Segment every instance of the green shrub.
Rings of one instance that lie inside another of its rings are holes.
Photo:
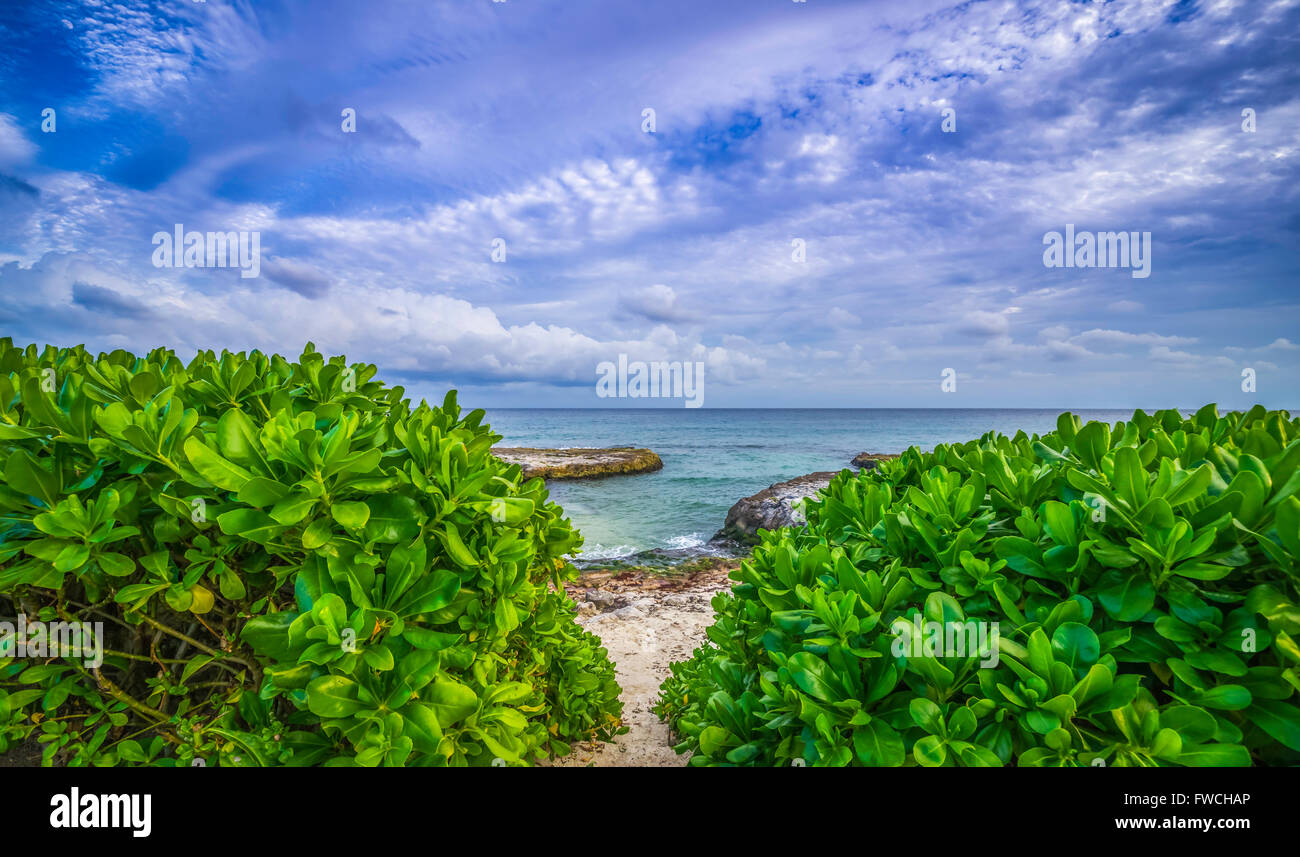
[[[1262,408],[1220,416],[1211,404],[1187,419],[1175,411],[1140,412],[1113,427],[1063,414],[1056,431],[1042,437],[987,435],[976,441],[907,453],[873,472],[842,472],[807,508],[807,529],[763,533],[761,543],[733,576],[739,584],[714,599],[716,617],[706,645],[672,669],[656,709],[677,731],[693,765],[1239,765],[1300,763],[1300,646],[1300,594],[1300,421]],[[947,630],[993,630],[999,638],[979,651],[979,638],[947,636]]]
[[[521,481],[519,468],[491,457],[495,436],[477,411],[462,415],[453,390],[441,407],[409,407],[402,390],[374,381],[375,367],[322,358],[310,345],[297,363],[262,354],[202,353],[187,364],[161,348],[141,358],[119,351],[94,357],[83,349],[19,349],[0,341],[0,618],[103,623],[101,666],[84,657],[16,657],[19,642],[32,643],[22,654],[41,654],[34,640],[0,640],[0,753],[35,733],[48,763],[96,764],[368,765],[516,764],[567,751],[571,740],[608,737],[619,728],[619,689],[601,641],[579,628],[561,583],[577,573],[563,558],[582,543],[539,479]]]

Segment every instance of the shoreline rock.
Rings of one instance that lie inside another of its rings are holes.
[[[861,469],[872,470],[879,466],[880,462],[898,458],[900,454],[886,454],[865,452],[861,452],[850,461],[851,466]]]
[[[493,455],[508,463],[520,465],[524,479],[539,477],[546,479],[581,479],[651,472],[662,469],[663,463],[659,456],[649,449],[628,447],[555,449],[498,447],[492,450]]]
[[[801,526],[804,522],[803,515],[794,510],[793,504],[803,498],[814,496],[831,481],[837,472],[822,471],[771,485],[762,491],[740,500],[731,507],[723,527],[714,535],[712,543],[727,540],[745,545],[756,543],[758,529],[772,530],[784,527]],[[881,462],[898,458],[900,454],[861,452],[850,461],[851,466],[863,470],[875,470]]]
[[[815,495],[830,482],[837,472],[822,471],[775,484],[735,503],[728,512],[723,528],[715,534],[714,539],[732,539],[745,544],[757,542],[757,532],[761,529],[773,530],[783,527],[798,526],[804,523],[804,517],[793,509],[793,503],[801,499]]]

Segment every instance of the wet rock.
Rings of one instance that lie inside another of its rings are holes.
[[[871,470],[876,468],[880,462],[898,458],[899,454],[883,454],[879,453],[861,452],[851,460],[851,466],[861,469]]]
[[[757,542],[757,534],[760,529],[772,530],[784,527],[801,526],[804,522],[803,515],[792,507],[799,500],[815,495],[827,486],[836,473],[827,471],[810,474],[772,485],[766,489],[739,501],[730,508],[723,527],[713,538],[718,539],[728,538],[747,543]]]

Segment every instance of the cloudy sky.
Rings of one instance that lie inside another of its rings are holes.
[[[456,385],[464,402],[491,407],[650,404],[596,398],[596,365],[609,359],[704,361],[707,406],[1114,407],[1300,405],[1300,3],[1279,1],[1051,2],[580,0],[84,2],[0,3],[0,333],[20,341],[134,349],[256,348],[297,355],[304,343],[379,365],[384,378],[430,397]],[[261,276],[243,279],[236,269],[154,267],[152,235],[185,229],[260,232]],[[1043,235],[1065,230],[1151,232],[1150,277],[1121,268],[1045,268]],[[942,371],[956,371],[957,391],[941,392]],[[1255,370],[1256,393],[1241,391],[1245,368]]]

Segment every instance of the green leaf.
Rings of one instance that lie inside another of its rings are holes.
[[[1065,662],[1072,669],[1083,669],[1096,662],[1100,654],[1100,642],[1096,634],[1087,626],[1076,622],[1063,622],[1052,634],[1052,649],[1058,660]]]
[[[229,460],[246,467],[255,467],[263,463],[257,429],[247,415],[237,408],[228,408],[217,422],[216,441],[222,455]]]
[[[1153,626],[1157,633],[1169,640],[1181,643],[1192,642],[1198,638],[1198,628],[1172,616],[1165,615],[1156,619]]]
[[[315,679],[308,684],[306,691],[306,697],[309,710],[318,716],[326,718],[341,718],[348,717],[366,708],[366,704],[360,697],[362,688],[356,682],[343,676],[333,675],[325,675]]]
[[[478,566],[478,560],[469,550],[461,539],[458,529],[453,524],[447,523],[441,532],[444,544],[451,559],[462,567],[470,568]]]
[[[1255,699],[1253,704],[1245,712],[1245,717],[1258,726],[1275,740],[1293,750],[1300,751],[1300,707],[1290,700]]]
[[[1247,767],[1251,765],[1251,758],[1247,749],[1241,745],[1213,744],[1188,745],[1184,744],[1178,756],[1171,761],[1184,766],[1205,767]]]
[[[4,472],[5,484],[23,494],[34,497],[44,503],[47,508],[53,508],[57,503],[60,495],[59,478],[33,459],[26,451],[20,449],[12,452],[7,459]]]
[[[1217,726],[1214,717],[1202,708],[1184,705],[1175,705],[1161,711],[1160,720],[1162,725],[1177,730],[1185,744],[1201,744],[1211,739],[1217,733]]]
[[[761,750],[761,746],[755,742],[751,742],[740,746],[730,751],[726,755],[727,762],[737,765],[744,765],[756,758]]]
[[[1111,670],[1101,664],[1093,664],[1088,670],[1087,674],[1071,689],[1070,694],[1075,700],[1078,707],[1082,707],[1085,703],[1110,689],[1113,683],[1113,674]]]
[[[1116,675],[1110,688],[1088,699],[1086,703],[1081,706],[1080,711],[1085,714],[1092,715],[1121,709],[1130,704],[1137,695],[1140,688],[1140,677],[1132,674]]]
[[[300,614],[293,612],[279,612],[252,617],[245,623],[240,635],[243,640],[249,644],[256,653],[275,661],[287,661],[293,658],[289,637],[289,627]]]
[[[127,739],[122,741],[116,745],[117,754],[120,759],[131,762],[140,763],[144,763],[148,760],[138,741],[131,739]]]
[[[329,518],[318,518],[307,527],[302,536],[302,544],[305,549],[314,550],[327,544],[332,539],[332,532]]]
[[[101,553],[95,558],[106,575],[117,577],[125,577],[135,572],[136,566],[135,562],[131,557],[118,553]]]
[[[1036,455],[1048,462],[1060,463],[1069,462],[1070,457],[1048,446],[1040,441],[1034,441],[1032,447]]]
[[[308,495],[292,494],[284,497],[275,503],[269,514],[277,522],[286,526],[292,526],[297,524],[308,515],[317,502],[318,498]]]
[[[1096,591],[1097,599],[1103,608],[1112,618],[1120,621],[1131,622],[1144,617],[1155,605],[1155,591],[1148,576],[1142,571],[1131,572],[1119,570],[1112,570],[1103,575],[1097,583],[1102,587]]]
[[[450,604],[460,587],[460,578],[455,574],[445,569],[438,569],[421,578],[409,589],[396,608],[399,615],[406,617],[437,611]]]
[[[1033,631],[1028,640],[1028,647],[1029,658],[1028,665],[1033,672],[1042,677],[1050,678],[1052,671],[1052,665],[1054,661],[1051,642],[1042,629],[1038,628]]]
[[[903,739],[894,729],[880,719],[874,719],[870,722],[853,730],[854,751],[862,765],[873,767],[898,767],[904,763],[906,754]]]
[[[1300,564],[1300,501],[1294,496],[1290,496],[1280,501],[1275,511],[1275,525],[1278,539],[1291,556],[1292,561]]]
[[[908,708],[911,718],[917,726],[932,734],[942,734],[944,730],[944,724],[942,712],[938,705],[929,699],[919,697],[910,700]]]
[[[393,669],[395,665],[394,657],[390,649],[381,643],[366,646],[363,652],[364,661],[372,668],[378,671],[388,671]]]
[[[947,755],[946,748],[941,738],[934,735],[928,735],[916,742],[913,749],[913,755],[918,764],[927,767],[937,767],[943,765]]]
[[[73,571],[82,567],[90,560],[90,550],[88,546],[80,543],[71,543],[62,549],[52,563],[55,569],[62,572]]]
[[[1196,701],[1199,705],[1209,708],[1234,711],[1242,710],[1250,706],[1252,701],[1252,695],[1248,689],[1240,685],[1233,685],[1229,684],[1214,687],[1196,697]]]
[[[331,512],[333,519],[348,530],[358,530],[365,526],[370,517],[371,511],[369,506],[364,502],[336,502],[331,507]]]
[[[215,604],[215,598],[212,592],[203,586],[197,584],[188,588],[190,603],[187,609],[194,614],[202,614],[210,612]]]
[[[528,498],[518,497],[497,497],[488,502],[485,509],[493,521],[511,526],[517,526],[524,523],[532,517],[536,509],[534,502]]]
[[[220,592],[224,598],[234,601],[245,598],[247,594],[246,588],[238,573],[233,570],[228,570],[219,576],[218,583]]]
[[[143,583],[125,586],[117,592],[114,598],[115,602],[134,605],[168,588],[168,584],[152,584]]]
[[[1138,451],[1132,447],[1119,447],[1114,454],[1113,470],[1114,474],[1112,482],[1119,497],[1135,510],[1144,505],[1148,498],[1148,474],[1142,466]]]
[[[282,500],[289,492],[288,488],[273,480],[262,477],[252,477],[239,488],[237,496],[240,502],[259,508],[275,504]]]
[[[1109,427],[1106,423],[1091,421],[1083,426],[1077,433],[1072,448],[1080,460],[1091,469],[1101,471],[1101,459],[1109,452],[1110,436]]]
[[[400,494],[384,494],[373,497],[369,502],[371,515],[365,529],[365,541],[385,544],[408,543],[420,532],[423,516],[421,507],[415,500]]]
[[[443,678],[434,682],[427,691],[428,703],[435,713],[439,724],[444,729],[454,725],[478,710],[478,697],[471,688],[451,678]]]
[[[1151,746],[1151,755],[1155,757],[1170,760],[1177,759],[1182,751],[1182,739],[1178,732],[1169,728],[1161,728]]]
[[[403,734],[409,734],[419,750],[426,753],[435,754],[444,734],[435,707],[413,700],[400,710],[406,721],[406,728]]]
[[[255,542],[264,544],[276,538],[287,529],[265,513],[254,509],[236,509],[219,515],[217,521],[221,530],[228,535],[237,535]]]
[[[833,676],[831,668],[814,654],[807,652],[798,652],[789,659],[787,667],[794,682],[805,692],[822,701],[833,701],[841,698],[842,694],[836,691],[832,684]]]
[[[237,492],[251,477],[250,473],[238,465],[228,461],[195,437],[191,436],[184,443],[184,451],[188,460],[198,474],[213,485],[228,491]]]
[[[1042,510],[1046,528],[1051,538],[1060,545],[1074,546],[1078,544],[1078,540],[1074,515],[1070,507],[1065,504],[1054,501],[1049,501],[1043,504]]]
[[[720,726],[711,725],[700,731],[699,744],[701,752],[707,756],[717,755],[720,750],[724,749],[731,738],[730,733]]]
[[[1210,484],[1212,476],[1212,469],[1207,462],[1190,473],[1173,487],[1163,498],[1172,506],[1177,506],[1191,501],[1203,495]]]

